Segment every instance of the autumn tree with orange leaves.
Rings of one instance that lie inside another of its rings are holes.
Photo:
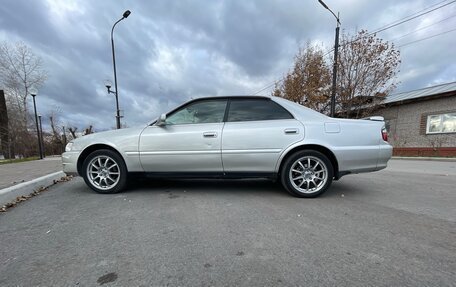
[[[356,36],[343,35],[340,49],[338,65],[337,90],[336,111],[340,117],[349,117],[360,118],[371,114],[396,87],[396,76],[399,71],[400,57],[400,52],[395,48],[393,44],[379,38],[374,34],[370,34],[365,30],[361,30]]]
[[[371,115],[382,102],[396,87],[396,76],[399,71],[400,53],[392,44],[379,38],[375,35],[363,30],[354,35],[342,34],[339,50],[337,82],[336,89],[336,117],[357,118]],[[293,69],[285,75],[281,82],[277,83],[272,95],[285,98],[323,113],[329,114],[330,108],[332,61],[324,59],[325,54],[321,48],[307,44],[306,48],[301,48],[296,56]]]
[[[293,69],[285,75],[281,83],[277,83],[273,93],[274,96],[279,96],[308,107],[323,113],[329,111],[329,101],[331,77],[330,69],[324,58],[324,52],[320,47],[312,45],[308,43],[306,47],[300,49],[295,57],[295,61]]]

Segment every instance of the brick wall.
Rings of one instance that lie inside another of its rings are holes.
[[[456,147],[456,133],[442,134],[426,134],[426,123],[428,114],[436,114],[450,112],[456,112],[456,96],[420,101],[394,106],[390,106],[377,111],[375,115],[382,115],[388,123],[389,129],[389,142],[395,147],[397,151],[409,148],[430,148],[434,149],[445,148],[452,148]]]

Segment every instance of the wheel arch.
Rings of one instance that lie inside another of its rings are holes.
[[[339,173],[339,166],[338,161],[334,153],[328,148],[324,146],[316,144],[303,144],[305,145],[301,145],[294,147],[286,152],[284,156],[283,155],[279,163],[278,174],[280,174],[282,170],[284,164],[288,158],[296,152],[298,151],[307,150],[314,150],[320,152],[326,156],[331,162],[333,166],[333,171],[334,177],[336,180],[340,178]]]
[[[78,158],[77,165],[77,170],[79,175],[82,175],[82,167],[85,159],[93,152],[97,150],[105,149],[110,150],[116,153],[121,157],[125,165],[125,160],[121,153],[118,150],[111,146],[106,144],[94,144],[85,148],[81,153]],[[126,164],[125,167],[127,168]]]

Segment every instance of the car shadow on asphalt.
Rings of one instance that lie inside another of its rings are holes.
[[[294,197],[287,192],[280,182],[275,182],[265,179],[159,179],[143,177],[135,177],[128,180],[127,188],[120,194],[147,194],[170,193],[175,194],[179,193],[198,194],[244,194],[264,196],[271,195],[282,197]],[[353,196],[366,194],[367,191],[348,182],[344,182],[334,181],[332,185],[327,191],[317,198],[332,198],[343,197],[347,195]],[[77,188],[78,192],[89,193],[94,193],[91,189],[86,186],[81,178],[81,183],[80,188]]]
[[[171,180],[161,179],[153,179],[145,177],[130,179],[127,189],[123,192],[130,193],[157,192],[175,192],[202,193],[212,194],[219,193],[246,193],[255,194],[259,193],[289,196],[280,183],[264,179],[233,179],[229,180],[223,179],[175,179]]]
[[[280,182],[263,179],[175,179],[171,180],[163,179],[155,179],[144,177],[130,179],[127,189],[123,192],[130,193],[161,192],[181,192],[196,193],[219,194],[226,194],[230,193],[258,195],[272,195],[289,197],[293,196],[287,192]],[[327,191],[317,198],[333,198],[348,195],[352,196],[357,194],[364,193],[362,189],[352,184],[336,181]]]
[[[325,197],[329,198],[340,197],[350,196],[351,198],[358,197],[362,197],[368,193],[373,191],[367,190],[354,183],[349,180],[342,180],[340,181],[333,181],[332,185],[331,186],[321,197]]]

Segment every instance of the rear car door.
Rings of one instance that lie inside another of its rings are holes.
[[[230,100],[225,125],[223,130],[222,147],[222,159],[225,173],[273,173],[280,155],[287,147],[304,138],[304,128],[302,124],[292,116],[292,114],[275,102],[267,98],[234,98]]]
[[[223,125],[223,119],[225,114],[227,103],[227,99],[206,99],[191,102],[168,115],[164,126],[151,125],[141,133],[139,147],[141,164],[146,172],[206,172],[223,173],[221,158],[221,138]]]

